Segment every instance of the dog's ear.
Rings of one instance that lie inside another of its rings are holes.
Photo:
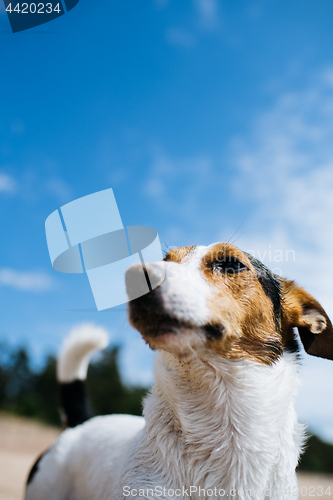
[[[333,360],[333,331],[331,322],[322,306],[308,293],[293,281],[283,280],[283,322],[290,326],[298,328],[300,338],[307,353],[316,356]]]

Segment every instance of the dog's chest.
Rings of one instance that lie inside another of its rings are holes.
[[[297,381],[289,378],[296,375],[293,364],[284,361],[273,371],[261,371],[259,367],[246,364],[235,368],[235,364],[226,364],[224,376],[216,377],[207,383],[209,388],[185,382],[174,384],[169,371],[158,378],[157,386],[145,405],[145,412],[147,420],[145,436],[132,457],[132,466],[137,471],[134,483],[149,487],[164,487],[171,492],[183,487],[187,490],[192,487],[191,498],[205,498],[204,490],[224,490],[230,497],[235,489],[239,491],[250,489],[254,498],[264,498],[268,488],[286,488],[290,484],[294,485],[294,473],[302,437],[302,429],[298,428],[292,402]],[[171,494],[164,498],[172,498]],[[199,486],[202,490],[199,496]]]

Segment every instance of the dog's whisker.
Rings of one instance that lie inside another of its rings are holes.
[[[227,243],[230,243],[232,239],[237,233],[239,230],[243,225],[247,218],[247,217],[246,215],[240,224],[237,228],[236,230],[227,241]]]
[[[233,244],[234,244],[243,236],[247,233],[247,231],[243,231],[240,235],[236,236],[238,237],[236,238],[232,241],[230,242]]]

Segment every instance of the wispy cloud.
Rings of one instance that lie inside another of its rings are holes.
[[[234,185],[234,194],[237,199],[255,203],[252,217],[255,221],[252,239],[260,240],[262,235],[275,246],[282,243],[297,250],[297,258],[293,268],[300,278],[324,299],[330,302],[332,290],[328,275],[333,279],[333,271],[330,273],[331,250],[333,243],[333,142],[331,138],[333,129],[333,72],[329,67],[317,78],[311,81],[302,91],[285,93],[280,96],[272,109],[259,116],[255,122],[250,136],[237,141],[234,163],[237,169],[237,180]],[[314,255],[327,269],[324,276],[319,271],[318,266],[309,265],[313,260]]]
[[[41,272],[34,272],[18,271],[14,269],[8,268],[0,268],[0,286],[7,287],[22,291],[39,292],[49,290],[53,288],[54,286],[53,280],[51,278],[48,274]]]
[[[166,32],[166,39],[169,44],[181,47],[187,49],[193,48],[196,44],[196,39],[194,34],[182,28],[176,27],[169,27]]]
[[[22,172],[16,178],[5,171],[0,171],[0,193],[7,193],[29,201],[35,201],[39,200],[45,196],[51,196],[57,199],[59,203],[67,202],[71,201],[72,197],[74,196],[71,188],[65,180],[56,176],[48,178],[43,178],[35,172],[27,170],[28,171]]]
[[[4,172],[0,172],[0,192],[6,192],[12,194],[16,192],[17,190],[17,183],[14,177]]]
[[[199,23],[200,27],[206,30],[213,30],[218,26],[220,17],[219,6],[217,0],[193,0],[198,13]]]
[[[233,164],[235,168],[234,187],[233,191],[235,199],[251,208],[250,215],[252,222],[249,232],[236,243],[243,249],[250,249],[267,255],[264,259],[271,268],[278,267],[284,275],[299,282],[322,303],[331,317],[333,317],[333,270],[331,265],[333,240],[333,150],[332,134],[333,130],[333,68],[326,68],[316,77],[304,84],[303,90],[281,93],[272,108],[258,115],[248,136],[235,140]],[[303,385],[297,400],[297,408],[301,419],[308,423],[310,427],[328,439],[333,439],[333,404],[327,397],[327,393],[333,390],[333,363],[305,355],[302,370]],[[282,250],[282,261],[274,262],[271,257],[277,250]],[[286,258],[287,249],[292,250],[290,259]]]
[[[221,24],[220,8],[217,0],[192,0],[191,11],[192,12],[188,22],[182,26],[174,27],[176,26],[169,27],[166,31],[166,40],[168,44],[183,48],[190,49],[196,46],[201,36],[206,33],[211,33],[217,30]],[[163,7],[167,6],[167,3],[162,3]]]
[[[73,196],[72,190],[65,180],[58,177],[55,177],[45,181],[45,190],[59,199],[60,202],[69,202]]]

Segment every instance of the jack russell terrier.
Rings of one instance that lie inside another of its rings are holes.
[[[276,276],[258,260],[227,242],[205,246],[194,246],[171,250],[161,262],[146,264],[146,274],[160,280],[161,284],[151,292],[128,303],[129,323],[139,331],[150,348],[159,351],[155,362],[155,383],[144,403],[144,418],[126,415],[101,416],[90,419],[84,385],[89,357],[93,350],[104,348],[108,342],[105,333],[87,326],[83,332],[72,334],[64,343],[58,362],[58,378],[61,390],[62,404],[69,426],[34,466],[29,475],[25,500],[64,500],[179,499],[234,498],[277,499],[298,498],[295,469],[305,441],[305,430],[297,421],[293,403],[298,384],[299,344],[294,326],[306,351],[315,356],[333,359],[333,335],[331,322],[320,304],[296,283]],[[126,272],[126,283],[129,295],[141,268],[137,263]]]

